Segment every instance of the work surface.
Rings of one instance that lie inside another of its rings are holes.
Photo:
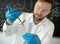
[[[0,34],[0,44],[11,44],[11,42],[12,42],[14,37],[16,36],[14,35],[9,37],[5,36],[1,31]],[[50,44],[60,44],[60,38],[53,37],[51,41],[50,40]]]

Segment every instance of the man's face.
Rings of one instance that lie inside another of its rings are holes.
[[[51,4],[50,3],[37,1],[34,8],[34,15],[35,19],[40,20],[38,19],[43,19],[45,17],[50,13],[51,9]]]

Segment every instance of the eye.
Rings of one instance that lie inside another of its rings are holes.
[[[49,11],[46,10],[42,10],[43,13],[47,13]]]
[[[35,8],[39,10],[41,8],[39,6],[35,6]]]

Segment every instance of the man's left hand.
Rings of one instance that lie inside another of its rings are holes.
[[[41,42],[38,36],[39,35],[29,33],[25,33],[23,36],[24,41],[25,39],[26,44],[41,44]]]

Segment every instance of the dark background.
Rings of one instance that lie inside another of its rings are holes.
[[[7,11],[6,6],[9,4],[11,4],[12,8],[18,9],[19,10],[23,12],[32,12],[34,7],[35,3],[37,0],[0,0],[0,29],[2,32],[2,28],[4,21],[5,23],[6,18],[5,17],[5,12]],[[46,16],[54,23],[55,27],[55,28],[53,36],[55,36],[60,37],[60,1],[59,0],[55,0],[57,1],[54,1],[53,9],[49,16]]]

